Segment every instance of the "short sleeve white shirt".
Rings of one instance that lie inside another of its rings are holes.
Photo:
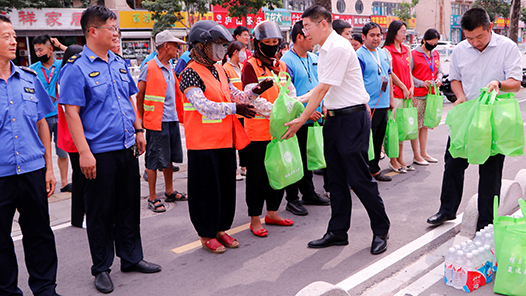
[[[482,52],[472,46],[465,40],[459,43],[452,53],[449,76],[450,80],[456,80],[462,83],[463,90],[467,100],[477,99],[480,94],[480,89],[487,86],[490,81],[495,80],[501,81],[512,78],[522,82],[522,61],[520,52],[517,45],[510,39],[492,32],[490,43]]]
[[[325,97],[325,107],[330,110],[343,108],[367,103],[370,97],[365,88],[360,65],[355,52],[350,42],[346,39],[339,35],[333,30],[319,50],[318,72],[319,82],[331,85]]]

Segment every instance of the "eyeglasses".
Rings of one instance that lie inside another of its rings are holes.
[[[315,24],[308,27],[306,27],[302,28],[302,32],[305,34],[308,34],[309,30],[314,27],[321,23],[324,20],[321,20],[319,21]]]
[[[96,28],[104,28],[109,30],[113,33],[118,33],[120,32],[120,28],[115,26],[99,26],[101,27],[93,26]]]

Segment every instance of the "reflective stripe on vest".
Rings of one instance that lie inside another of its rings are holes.
[[[269,128],[269,120],[260,115],[256,115],[253,119],[245,119],[245,129],[251,141],[270,141],[271,139]],[[256,75],[258,78],[258,83],[268,78],[274,79],[270,71],[270,69],[266,68],[266,72],[263,76],[263,69],[258,65],[261,65],[261,61],[257,60],[254,56],[247,60],[252,66]],[[260,97],[263,98],[272,103],[277,99],[279,92],[279,86],[275,84],[273,86],[261,94]],[[280,66],[280,72],[287,72],[287,67],[285,63],[279,60]],[[280,83],[284,86],[287,80],[285,76],[285,78],[280,76]]]
[[[209,119],[198,112],[191,104],[185,96],[184,106],[185,120],[185,132],[187,149],[192,150],[202,150],[228,148],[234,147],[233,140],[234,136],[233,131],[233,120],[238,120],[232,115],[228,115],[221,120]],[[214,65],[219,75],[219,81],[214,77],[209,69],[195,62],[193,62],[186,67],[191,68],[199,75],[206,87],[204,93],[207,99],[216,103],[231,103],[230,98],[230,91],[227,77],[225,71],[220,65]]]
[[[143,117],[143,125],[146,129],[158,131],[162,131],[162,122],[165,98],[167,85],[161,68],[157,65],[156,61],[153,59],[147,63],[148,67],[144,100],[143,105],[144,112]]]

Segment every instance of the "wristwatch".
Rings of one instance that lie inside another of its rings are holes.
[[[501,85],[502,86],[500,81],[496,81],[498,82],[499,89],[501,89]]]
[[[140,128],[142,129],[135,129],[135,134],[140,133],[140,132],[144,133],[144,129]]]

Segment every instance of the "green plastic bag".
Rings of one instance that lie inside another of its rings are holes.
[[[388,120],[387,124],[385,137],[384,142],[384,150],[388,158],[399,158],[399,149],[398,130],[398,126],[395,120],[391,110],[388,110]]]
[[[295,183],[302,179],[303,175],[303,165],[300,151],[296,135],[291,138],[283,141],[274,138],[266,147],[265,161],[264,162],[270,185],[273,189],[278,190]]]
[[[494,91],[481,100],[475,105],[472,118],[467,133],[466,142],[468,163],[473,164],[484,164],[490,156],[491,152],[492,138],[491,118],[493,109],[493,104],[497,93]]]
[[[411,99],[407,100],[404,100],[402,108],[397,108],[396,113],[396,120],[398,127],[399,141],[412,140],[416,139],[418,135],[418,115],[417,108],[414,107]]]
[[[326,168],[326,164],[324,155],[323,128],[318,122],[315,122],[313,126],[308,127],[307,144],[306,154],[307,158],[307,169],[311,171]]]
[[[375,158],[374,145],[372,133],[372,130],[370,130],[369,144],[368,153],[368,160],[370,161],[374,159]]]
[[[473,108],[478,100],[471,100],[456,106],[448,112],[445,123],[448,128],[450,136],[450,146],[449,151],[453,158],[467,158],[467,154],[466,139],[467,132],[473,113]]]
[[[523,213],[524,217],[520,218],[516,218],[505,216],[498,216],[498,197],[496,196],[494,200],[494,229],[495,251],[498,266],[496,273],[494,287],[494,292],[507,295],[526,295],[526,282],[525,278],[526,260],[526,203],[523,199],[519,199],[519,205]]]
[[[519,156],[523,155],[525,142],[523,120],[522,121],[521,111],[518,102],[513,92],[497,96],[497,97],[493,106],[493,111],[491,119],[492,133],[491,155],[502,154],[508,156]]]
[[[287,82],[285,86],[281,86],[280,80],[278,76],[274,75],[275,84],[279,85],[280,90],[278,96],[273,105],[270,116],[270,120],[269,125],[270,133],[273,138],[280,139],[286,132],[288,128],[284,124],[300,116],[304,109],[304,105],[299,101],[290,97],[288,94],[288,87],[291,81],[289,74],[285,72],[282,72],[278,75],[287,75]]]
[[[443,102],[443,98],[440,94],[438,89],[437,84],[434,84],[434,95],[432,92],[432,87],[429,88],[429,92],[426,96],[426,105],[424,117],[424,126],[431,128],[437,127],[439,125],[442,118]]]

